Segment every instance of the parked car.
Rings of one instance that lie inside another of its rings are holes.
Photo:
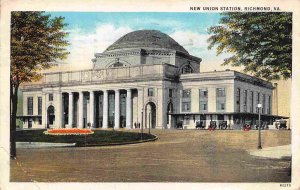
[[[203,121],[198,121],[200,120],[196,121],[196,129],[204,129],[205,127],[205,122]]]
[[[243,130],[247,131],[251,130],[252,122],[252,120],[245,120],[245,122],[243,126]]]
[[[210,121],[210,124],[208,130],[215,130],[217,126],[216,121]]]
[[[227,126],[227,121],[219,121],[219,129],[225,130],[226,128],[227,130],[228,124]]]
[[[180,121],[178,123],[177,121],[176,128],[179,129],[183,129],[183,123],[184,122]]]

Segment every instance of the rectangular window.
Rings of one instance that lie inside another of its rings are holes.
[[[190,112],[191,110],[191,90],[189,89],[185,90],[183,90],[182,93],[182,111],[185,112]]]
[[[173,96],[173,89],[169,89],[169,98],[172,98]]]
[[[200,111],[207,111],[207,101],[200,101]]]
[[[225,97],[225,88],[217,88],[217,97]]]
[[[261,93],[257,92],[256,103],[255,107],[256,105],[256,113],[258,113],[258,107],[257,107],[259,103],[260,105],[260,94]]]
[[[191,106],[190,102],[182,102],[182,111],[185,112],[190,112],[191,110]]]
[[[38,115],[42,115],[42,97],[38,97]]]
[[[206,89],[200,89],[199,92],[199,101],[200,99],[199,104],[200,111],[208,111],[208,106],[207,108],[208,102],[208,90]]]
[[[266,107],[266,96],[267,95],[263,94],[262,105],[262,113],[265,113]]]
[[[216,107],[217,111],[225,111],[226,97],[225,88],[216,88],[216,104],[217,102]]]
[[[253,113],[253,108],[254,100],[253,102],[254,99],[253,94],[254,96],[253,91],[251,91],[250,94],[250,112]]]
[[[217,103],[217,111],[225,111],[225,101],[223,100],[218,100]]]
[[[208,93],[207,89],[200,89],[200,97],[201,99],[206,98],[208,98]]]
[[[148,88],[148,97],[150,97],[154,96],[154,88]]]
[[[244,97],[243,106],[244,110],[242,111],[247,112],[247,97],[248,99],[247,95],[248,97],[247,90],[245,90],[244,93]]]
[[[271,96],[268,96],[268,109],[267,114],[271,114],[271,103],[272,105],[271,100]]]
[[[49,94],[49,101],[53,101],[53,94]]]
[[[237,88],[236,91],[236,112],[240,112],[240,88]]]
[[[27,115],[33,115],[33,97],[28,97],[27,100]]]
[[[187,90],[183,90],[182,97],[183,98],[190,98],[191,96],[191,90],[189,89]]]

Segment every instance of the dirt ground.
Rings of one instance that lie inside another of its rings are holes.
[[[257,131],[219,131],[185,130],[153,130],[151,131],[159,137],[158,141],[140,144],[104,147],[84,147],[78,148],[74,147],[62,148],[26,149],[17,149],[18,159],[11,161],[11,181],[64,182],[290,182],[291,178],[289,175],[290,159],[270,159],[252,156],[248,154],[247,150],[256,149],[257,145]],[[291,131],[270,131],[262,131],[262,148],[291,144]]]

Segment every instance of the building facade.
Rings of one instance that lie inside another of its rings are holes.
[[[258,113],[257,104],[262,104],[261,112],[263,120],[270,123],[274,118],[272,114],[272,95],[273,87],[270,82],[231,70],[208,72],[200,72],[201,59],[191,55],[180,45],[169,36],[161,32],[153,30],[140,30],[126,34],[110,46],[102,53],[96,53],[93,62],[93,68],[87,70],[49,73],[45,73],[41,84],[28,84],[22,86],[23,100],[23,112],[22,119],[24,128],[70,128],[74,127],[83,128],[87,127],[98,128],[125,128],[129,129],[142,127],[147,128],[175,128],[179,126],[186,128],[194,128],[199,123],[206,128],[210,125],[210,121],[216,121],[217,126],[225,121],[229,128],[238,128],[247,120],[256,120]]]

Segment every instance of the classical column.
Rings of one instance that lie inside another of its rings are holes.
[[[61,94],[62,98],[61,96],[62,101],[61,106],[62,104],[61,109],[61,116],[62,120],[61,118],[61,124],[62,128],[65,128],[65,121],[66,123],[65,118],[65,110],[64,112],[65,108],[64,106],[65,98],[63,94]]]
[[[131,89],[127,89],[126,105],[126,128],[129,129],[132,127],[132,96]]]
[[[109,91],[105,90],[103,92],[103,124],[102,128],[104,129],[108,128],[108,92]]]
[[[89,119],[90,127],[93,127],[94,125],[94,106],[95,108],[94,103],[94,91],[90,91],[90,103],[89,110],[90,108]]]
[[[69,128],[72,128],[73,126],[73,93],[71,92],[69,92],[69,109],[68,120],[68,124]]]
[[[115,90],[115,113],[114,122],[115,124],[114,129],[119,129],[120,125],[119,127],[120,123],[120,90]]]
[[[138,123],[140,123],[140,127],[142,127],[143,121],[143,116],[142,112],[144,112],[143,103],[143,89],[138,89]]]
[[[79,92],[78,112],[78,128],[83,128],[83,92]]]
[[[47,128],[47,124],[48,123],[47,121],[48,119],[47,116],[48,118],[47,113],[47,109],[46,104],[47,106],[46,102],[47,98],[46,100],[47,94],[42,94],[42,123],[46,129]]]
[[[56,126],[57,128],[61,128],[62,126],[63,113],[62,108],[62,93],[60,92],[58,93],[57,94],[57,107],[55,115],[57,116],[56,120],[55,123],[56,121]]]

